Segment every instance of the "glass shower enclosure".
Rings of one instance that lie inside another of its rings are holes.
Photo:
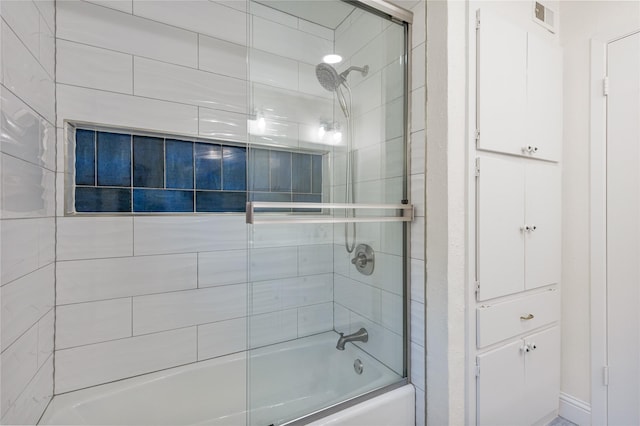
[[[359,2],[262,0],[248,2],[249,132],[247,151],[248,294],[247,307],[247,424],[283,424],[303,418],[328,407],[338,407],[407,382],[407,287],[407,222],[412,219],[412,209],[407,200],[407,68],[408,24]]]

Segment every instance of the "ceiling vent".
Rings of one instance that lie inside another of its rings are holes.
[[[539,2],[535,1],[533,3],[533,20],[544,27],[552,33],[556,33],[557,21],[556,12],[547,6]]]

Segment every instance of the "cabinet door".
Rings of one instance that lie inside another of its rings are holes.
[[[525,355],[525,404],[528,424],[533,424],[559,407],[560,374],[560,337],[559,326],[544,331],[527,337],[524,342],[532,348],[535,344],[535,348]]]
[[[519,161],[483,157],[478,159],[480,170],[477,193],[478,201],[477,224],[477,272],[480,284],[477,300],[485,300],[518,292],[524,290],[524,236],[521,229],[524,224],[524,168]]]
[[[476,361],[479,367],[479,375],[477,379],[477,425],[506,426],[522,425],[527,423],[524,413],[524,362],[522,349],[523,341],[517,341],[498,349],[478,356]]]
[[[478,10],[478,17],[480,24],[477,33],[477,124],[480,134],[478,149],[522,155],[522,147],[526,145],[526,103],[527,35],[525,31],[484,10]]]
[[[526,207],[525,222],[532,230],[525,232],[525,282],[526,290],[559,282],[561,273],[561,177],[559,167],[555,164],[540,162],[531,162],[526,165],[526,182],[525,193]]]
[[[562,139],[562,49],[546,41],[533,34],[528,33],[527,64],[527,112],[526,116],[528,145],[537,149],[530,155],[535,158],[559,161],[561,153]]]

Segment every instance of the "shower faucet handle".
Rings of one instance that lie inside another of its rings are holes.
[[[361,252],[360,252],[355,256],[357,257],[352,258],[351,261],[352,264],[362,268],[363,267],[367,265],[368,259],[365,253]]]

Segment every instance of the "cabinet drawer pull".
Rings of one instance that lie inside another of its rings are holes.
[[[534,315],[532,314],[528,314],[525,316],[521,316],[520,319],[523,320],[530,320],[534,318]]]

